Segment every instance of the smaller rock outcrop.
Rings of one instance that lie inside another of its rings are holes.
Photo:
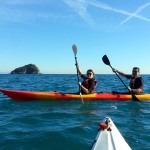
[[[36,67],[37,66],[33,64],[30,64],[26,65],[22,67],[16,68],[15,70],[11,71],[11,74],[40,74],[40,70]]]

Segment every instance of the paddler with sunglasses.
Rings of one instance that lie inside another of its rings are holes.
[[[86,94],[93,93],[96,88],[97,84],[97,82],[94,77],[94,73],[92,69],[87,70],[87,76],[83,75],[78,66],[77,69],[78,73],[84,81],[81,83],[80,81],[79,84],[81,88],[81,92],[82,94]]]
[[[112,71],[117,73],[120,74],[120,75],[125,77],[130,80],[130,86],[128,86],[129,91],[130,91],[136,94],[141,94],[143,90],[144,85],[142,77],[140,77],[139,72],[140,74],[140,69],[138,67],[134,67],[132,70],[132,75],[128,75],[113,68]]]

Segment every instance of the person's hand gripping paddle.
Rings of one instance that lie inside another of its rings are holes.
[[[135,101],[139,101],[139,100],[135,95],[132,90],[131,91],[128,87],[123,81],[117,73],[115,71],[115,73],[120,80],[127,89],[132,95],[132,99]],[[112,67],[108,58],[107,55],[104,55],[102,58],[103,62],[107,65],[111,67],[112,70],[114,68]]]

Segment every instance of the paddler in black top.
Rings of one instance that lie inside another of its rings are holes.
[[[117,73],[120,74],[120,75],[125,77],[130,80],[130,86],[128,86],[129,91],[134,92],[132,93],[138,94],[142,93],[144,85],[142,77],[139,76],[140,70],[138,67],[134,67],[132,70],[132,75],[128,75],[113,68],[112,71]]]
[[[87,70],[87,76],[83,75],[78,66],[77,69],[77,70],[79,74],[84,81],[81,83],[80,81],[79,84],[81,88],[81,92],[82,94],[86,94],[93,93],[97,85],[97,82],[94,77],[94,73],[92,69]]]

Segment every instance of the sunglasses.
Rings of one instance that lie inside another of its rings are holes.
[[[91,75],[93,74],[89,72],[88,74],[87,72],[87,75]]]
[[[140,71],[138,71],[131,71],[135,73],[138,72]]]

